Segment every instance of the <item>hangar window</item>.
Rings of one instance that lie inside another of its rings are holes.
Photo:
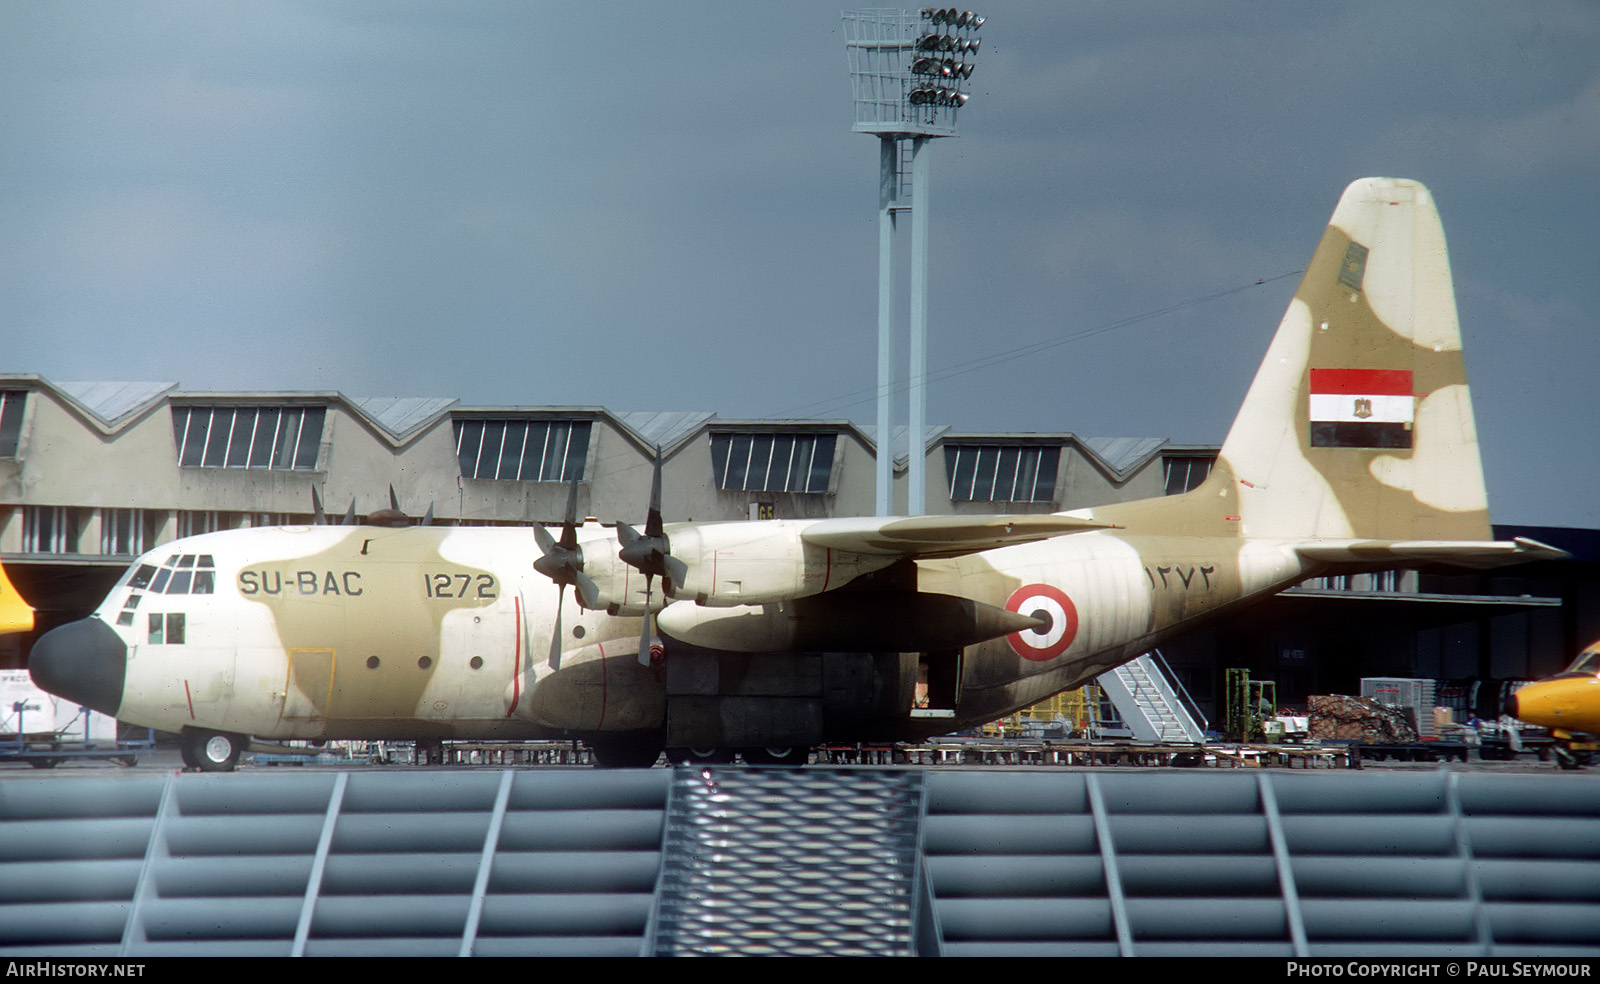
[[[718,488],[730,491],[759,491],[813,493],[825,493],[829,491],[837,439],[835,434],[713,432],[710,436],[714,475]]]
[[[136,509],[102,509],[101,514],[101,533],[100,552],[107,555],[134,556],[155,545],[159,528],[164,516],[161,512]]]
[[[320,407],[176,406],[171,409],[180,466],[187,467],[310,470],[315,469],[325,418],[325,409]]]
[[[0,459],[15,459],[18,453],[26,396],[26,391],[0,391]]]
[[[1054,500],[1060,452],[1060,446],[977,444],[946,444],[944,448],[951,501],[1050,502]]]
[[[1172,495],[1190,491],[1202,484],[1207,477],[1215,461],[1215,454],[1199,455],[1169,455],[1163,457],[1165,488],[1165,494]]]
[[[457,419],[453,422],[461,477],[477,479],[559,482],[583,479],[592,422],[580,420]]]
[[[182,538],[222,530],[238,529],[245,524],[246,513],[223,511],[181,510],[177,512],[177,537]]]
[[[30,553],[53,554],[67,554],[79,552],[79,544],[84,518],[81,510],[62,506],[24,506],[23,539],[23,551]]]

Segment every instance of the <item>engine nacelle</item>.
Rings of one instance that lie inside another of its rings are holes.
[[[813,521],[760,521],[667,527],[672,557],[684,565],[682,582],[673,584],[672,598],[712,607],[764,604],[814,595],[838,588],[862,574],[887,567],[898,558],[886,555],[868,555],[838,551],[805,543],[800,535]]]
[[[806,597],[836,589],[861,575],[885,568],[899,559],[889,554],[861,554],[807,544],[800,535],[813,521],[749,521],[669,526],[664,529],[671,545],[669,565],[682,575],[671,579],[669,595],[660,577],[654,579],[646,607],[646,576],[622,561],[614,531],[607,527],[599,536],[586,530],[581,542],[584,573],[594,582],[599,594],[597,607],[620,616],[641,616],[676,600],[717,608],[763,604]]]
[[[775,604],[712,608],[677,602],[660,612],[657,626],[669,637],[702,648],[744,653],[847,651],[927,652],[957,649],[1012,633],[1048,628],[1049,621],[951,595],[903,591],[835,593]]]

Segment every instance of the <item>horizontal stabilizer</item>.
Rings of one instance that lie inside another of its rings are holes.
[[[1511,541],[1458,541],[1436,540],[1395,541],[1387,540],[1320,540],[1296,545],[1295,550],[1304,559],[1326,562],[1405,566],[1418,563],[1439,564],[1481,569],[1534,561],[1563,559],[1569,556],[1566,552],[1531,539],[1519,537]]]
[[[1037,515],[924,516],[904,518],[884,517],[841,518],[821,521],[808,526],[801,535],[807,544],[855,553],[930,558],[955,557],[1014,544],[1025,543],[1088,530],[1113,528],[1113,524],[1055,514]]]

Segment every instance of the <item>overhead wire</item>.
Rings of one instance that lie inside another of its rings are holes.
[[[1073,332],[934,369],[928,373],[928,381],[940,381],[1020,359],[1069,343],[1116,331],[1304,273],[1301,268],[1138,314],[1125,317]],[[874,386],[778,411],[772,417],[782,418],[819,408],[814,416],[824,416],[828,413],[874,401],[878,394],[878,387]],[[901,378],[892,384],[890,394],[897,395],[909,390],[909,379]]]
[[[928,373],[929,381],[941,381],[1028,357],[1070,343],[1114,332],[1302,274],[1305,270],[1297,269],[1207,294],[1134,315],[1127,316],[1079,330],[937,368]],[[769,420],[789,419],[805,410],[808,418],[825,418],[828,414],[875,401],[879,388],[874,386],[787,408],[756,419]],[[594,462],[608,466],[622,459],[632,459],[617,472],[654,466],[652,461],[640,461],[631,453],[619,452]],[[902,378],[893,383],[890,390],[891,396],[909,391],[909,379]]]

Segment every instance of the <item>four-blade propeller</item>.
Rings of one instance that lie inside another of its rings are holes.
[[[312,525],[321,526],[330,524],[324,509],[322,501],[314,485],[312,491],[313,512]],[[356,525],[355,500],[353,496],[351,502],[340,524],[346,526]]]
[[[534,525],[534,534],[542,555],[533,562],[534,569],[549,578],[558,585],[558,601],[548,664],[552,670],[559,669],[562,638],[562,611],[565,589],[570,585],[575,587],[578,602],[582,608],[591,609],[599,606],[599,588],[583,571],[583,552],[577,541],[576,502],[578,482],[575,477],[570,485],[566,513],[559,540],[554,539],[542,525]]]
[[[624,523],[618,522],[616,528],[620,549],[618,556],[621,561],[644,574],[646,579],[645,598],[646,611],[643,620],[638,655],[639,664],[650,665],[649,641],[654,621],[650,608],[653,579],[658,576],[662,577],[664,595],[671,597],[674,593],[676,584],[681,584],[687,578],[687,566],[670,553],[670,541],[664,531],[660,506],[662,466],[661,450],[657,446],[655,458],[649,506],[644,532],[640,533]]]

